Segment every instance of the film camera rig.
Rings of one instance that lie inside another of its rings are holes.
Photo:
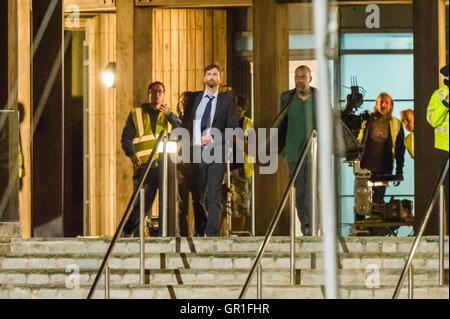
[[[354,192],[355,202],[354,206],[355,222],[352,226],[351,230],[351,234],[356,235],[376,235],[380,236],[389,235],[397,236],[394,231],[401,226],[411,226],[415,224],[412,201],[406,200],[397,200],[392,197],[388,203],[373,203],[373,187],[384,186],[388,186],[395,182],[401,181],[403,179],[395,175],[390,175],[372,176],[370,170],[360,167],[364,146],[358,140],[358,136],[363,122],[369,120],[371,114],[367,111],[360,112],[359,109],[364,101],[364,95],[366,92],[363,88],[358,86],[356,77],[351,77],[351,93],[347,95],[346,104],[345,109],[340,111],[342,131],[345,147],[345,163],[352,167],[355,178],[354,185]],[[357,220],[356,215],[369,216],[362,220]]]

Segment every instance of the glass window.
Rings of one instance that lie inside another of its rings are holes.
[[[342,88],[342,86],[350,87],[350,77],[356,76],[359,86],[362,86],[367,92],[364,98],[366,100],[375,100],[379,93],[386,92],[390,94],[394,99],[409,99],[413,100],[414,85],[413,78],[413,54],[348,54],[341,56],[341,68],[340,72],[341,94],[341,100],[345,100],[346,95],[350,93],[349,89]],[[362,108],[368,108],[372,110],[374,103],[370,105],[365,101]]]
[[[341,39],[341,49],[352,50],[356,51],[340,56],[340,94],[341,107],[345,107],[345,97],[350,93],[351,77],[356,77],[358,85],[366,90],[364,101],[361,107],[361,111],[367,110],[373,112],[376,97],[382,92],[388,92],[394,99],[394,107],[393,116],[400,118],[400,111],[407,109],[414,109],[413,54],[401,54],[383,53],[382,50],[392,50],[401,49],[412,50],[413,35],[409,33],[394,34],[342,34]],[[340,168],[340,207],[341,211],[340,222],[340,227],[343,237],[350,234],[350,226],[354,221],[354,214],[353,210],[354,200],[353,194],[354,182],[353,168],[342,162]],[[398,187],[389,186],[386,191],[385,202],[389,201],[392,194],[397,199],[406,199],[414,201],[414,160],[405,151],[404,180]],[[412,227],[400,227],[397,232],[401,236],[411,235]],[[380,50],[379,54],[358,53],[357,50]],[[405,136],[409,134],[405,129]]]
[[[413,50],[413,33],[375,33],[371,34],[363,33],[348,33],[341,36],[341,49],[348,50]]]

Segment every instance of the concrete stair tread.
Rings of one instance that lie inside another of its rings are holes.
[[[242,236],[240,237],[146,237],[146,241],[151,242],[149,241],[165,243],[175,241],[209,241],[207,242],[229,240],[236,242],[259,242],[264,240],[265,236]],[[37,237],[29,238],[12,238],[13,241],[32,242],[43,242],[66,241],[103,242],[109,242],[112,240],[112,236],[98,237],[100,238],[86,237],[77,238],[71,237],[61,237],[41,238]],[[337,239],[349,242],[375,241],[382,242],[388,241],[393,242],[413,242],[416,236],[386,237],[388,236],[346,236]],[[323,237],[319,236],[296,236],[296,242],[323,242]],[[290,242],[290,236],[271,236],[271,242]],[[421,241],[426,241],[439,242],[439,236],[435,235],[429,236],[422,236]],[[138,241],[140,238],[118,238],[116,242],[129,242]],[[443,236],[447,242],[449,239],[449,235]]]
[[[219,258],[242,257],[256,257],[257,252],[240,251],[226,252],[153,252],[146,252],[145,253],[146,258],[164,255],[168,257],[179,256],[191,256],[208,257],[213,256]],[[90,252],[85,253],[51,252],[44,252],[40,254],[23,252],[10,252],[0,258],[73,258],[99,258],[103,259],[104,255]],[[399,253],[387,252],[383,253],[375,252],[340,252],[336,255],[340,257],[349,258],[377,258],[381,257],[386,258],[404,258],[408,257],[408,253]],[[139,251],[134,252],[120,252],[112,253],[110,257],[127,258],[139,257]],[[291,253],[287,251],[275,252],[269,251],[264,253],[263,257],[289,257]],[[296,256],[304,258],[313,255],[316,257],[322,257],[324,252],[314,252],[296,251]],[[417,252],[413,255],[417,258],[437,258],[437,253],[429,253]],[[449,257],[449,252],[445,251],[444,256]]]
[[[212,269],[208,268],[204,269],[200,268],[184,269],[186,268],[174,269],[152,269],[146,269],[146,273],[155,274],[212,274],[235,273],[249,273],[250,269],[246,268],[220,269]],[[13,274],[17,273],[26,274],[62,274],[67,275],[68,273],[65,268],[58,267],[49,269],[40,268],[36,269],[30,268],[22,268],[0,269],[0,274]],[[110,267],[110,274],[139,274],[139,269],[127,269]],[[338,274],[348,274],[365,273],[366,269],[338,269]],[[438,269],[414,269],[414,275],[431,274],[438,273]],[[274,273],[289,273],[291,269],[283,268],[268,268],[263,270],[263,272]],[[324,273],[324,269],[299,269],[295,269],[303,273],[314,274],[320,274]],[[388,274],[400,274],[403,269],[391,269],[381,268],[378,272]],[[89,273],[87,274],[97,273],[99,269],[97,268],[80,268],[79,273],[82,274]],[[448,267],[444,270],[448,272]]]
[[[231,283],[211,284],[202,283],[198,284],[176,284],[154,283],[141,285],[138,283],[128,283],[126,284],[118,284],[110,285],[110,287],[115,289],[128,288],[138,288],[142,289],[149,288],[165,287],[184,288],[208,288],[212,287],[243,288],[242,284]],[[289,283],[271,284],[263,284],[264,287],[294,289],[299,288],[313,288],[315,289],[323,287],[323,285],[290,285]],[[389,289],[396,285],[380,285],[376,288],[369,288],[357,285],[340,285],[339,288],[350,289]],[[25,287],[38,288],[44,287],[41,284],[6,284],[0,286],[0,288],[10,287],[27,288]],[[442,286],[429,284],[427,285],[422,285],[421,288],[436,288],[440,289],[449,288],[448,283]],[[50,283],[44,288],[67,288],[65,284],[54,283]],[[91,283],[81,283],[79,287],[90,289],[91,287]],[[104,288],[104,281],[98,283],[96,290]],[[256,287],[256,284],[250,284],[249,287]]]
[[[111,298],[202,298],[237,299],[264,237],[190,238],[169,238],[146,238],[146,285],[139,285],[139,238],[119,238],[116,248],[109,261],[111,272]],[[88,292],[111,239],[99,238],[4,239],[3,246],[12,249],[0,254],[0,298],[86,298]],[[348,237],[337,239],[339,268],[338,273],[339,287],[342,298],[391,298],[412,244],[414,237]],[[273,237],[262,259],[263,268],[263,298],[323,298],[324,280],[322,237],[296,237],[296,286],[289,286],[290,237]],[[422,239],[413,261],[416,291],[418,298],[448,298],[448,285],[441,287],[437,286],[438,268],[438,236],[427,236]],[[380,274],[379,287],[368,289],[365,282],[374,269]],[[66,287],[68,277],[78,273],[80,277],[80,289],[70,289]],[[256,298],[256,274],[247,293],[247,298]],[[96,298],[103,298],[104,280],[103,274],[95,293]],[[446,282],[448,284],[448,235],[445,252]],[[405,298],[408,289],[403,288],[399,298]],[[66,266],[75,266],[76,270]]]

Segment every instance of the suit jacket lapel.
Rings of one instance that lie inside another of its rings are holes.
[[[211,127],[214,127],[215,123],[217,120],[219,112],[222,112],[222,107],[220,107],[220,103],[222,102],[222,97],[220,93],[218,93],[217,96],[217,100],[215,112],[213,120],[211,124]]]
[[[194,120],[195,119],[195,115],[203,97],[203,92],[205,91],[201,91],[200,93],[199,91],[196,97],[192,115],[192,119]]]

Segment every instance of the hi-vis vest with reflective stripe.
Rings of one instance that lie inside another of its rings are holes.
[[[411,158],[414,158],[414,132],[411,132],[410,134],[405,137],[404,141],[405,147],[409,154],[410,154]]]
[[[389,127],[391,136],[392,144],[392,154],[396,155],[395,154],[395,148],[397,137],[402,127],[401,121],[398,119],[392,116],[390,120],[389,121]],[[358,136],[358,140],[361,144],[362,143],[364,135],[364,131],[366,127],[368,121],[364,121],[362,124],[361,129]]]
[[[163,130],[167,130],[168,122],[165,116],[162,112],[159,114],[156,125],[156,132],[152,132],[150,117],[148,113],[143,111],[142,107],[137,107],[131,109],[132,116],[136,131],[136,135],[133,141],[134,148],[136,155],[140,160],[143,164],[147,162],[149,158],[153,148],[155,146],[156,140],[159,135]],[[155,159],[158,157],[156,155]]]
[[[444,86],[434,92],[430,100],[427,110],[427,120],[429,124],[435,128],[435,147],[442,150],[449,151],[449,109],[443,105],[442,101],[444,101],[448,94],[448,86]]]
[[[254,164],[255,160],[254,157],[248,155],[244,153],[244,169],[245,175],[248,179],[249,178],[253,175],[254,168]],[[244,119],[243,126],[244,134],[247,138],[249,130],[253,130],[253,125],[251,119],[245,116],[244,115]]]

